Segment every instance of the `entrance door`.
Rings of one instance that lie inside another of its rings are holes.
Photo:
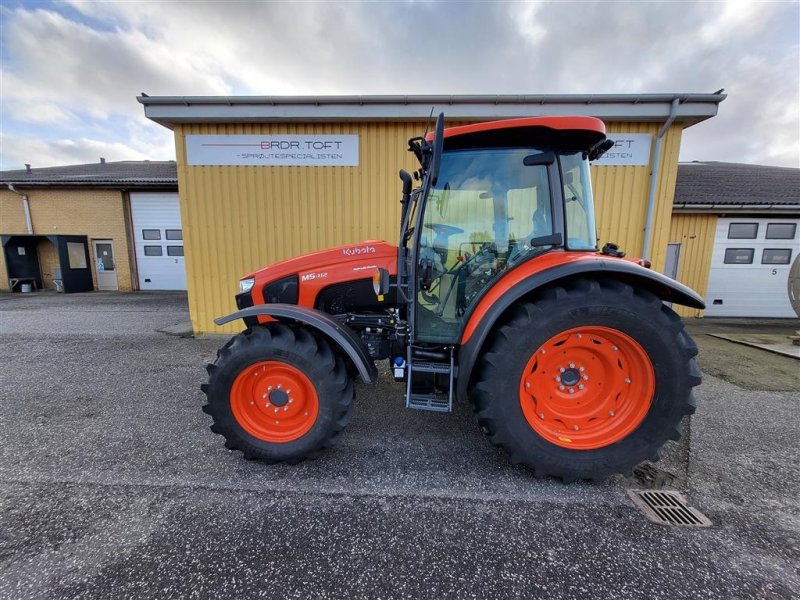
[[[65,293],[86,292],[94,290],[89,249],[89,245],[86,236],[62,236],[47,236],[49,240],[57,246],[62,279]]]
[[[113,249],[113,245],[111,240],[93,240],[93,244],[97,277],[98,290],[117,290],[118,286]]]

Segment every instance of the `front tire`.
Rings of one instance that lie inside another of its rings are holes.
[[[316,336],[303,327],[277,323],[255,327],[234,337],[220,350],[214,363],[208,365],[209,381],[201,387],[209,402],[202,409],[213,418],[212,431],[223,436],[227,448],[241,451],[247,459],[260,459],[271,463],[284,461],[294,463],[318,456],[321,450],[331,445],[338,434],[349,422],[354,391],[353,379],[348,375],[344,360],[333,351],[326,339]]]
[[[579,279],[561,287],[549,288],[531,301],[518,303],[489,339],[476,368],[470,395],[480,424],[493,443],[506,449],[513,462],[525,464],[538,476],[556,476],[568,481],[579,479],[602,479],[614,473],[628,473],[643,460],[658,461],[660,449],[666,441],[680,439],[682,418],[696,409],[691,389],[702,381],[695,360],[697,349],[677,315],[652,294],[619,282]]]

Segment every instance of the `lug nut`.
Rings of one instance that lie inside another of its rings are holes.
[[[583,380],[584,380],[588,381],[589,379],[588,375],[583,375]]]
[[[575,390],[573,389],[575,388],[569,388],[569,393],[572,394],[573,394]]]
[[[267,394],[266,393],[262,395],[262,399],[266,399],[267,398]]]
[[[556,382],[560,382],[561,381],[561,377],[560,376],[556,376],[555,379]]]
[[[268,391],[272,391],[273,387],[272,386],[268,386]]]
[[[559,370],[562,373],[564,373],[566,369],[564,367],[560,367]]]
[[[571,368],[575,368],[575,364],[571,362],[570,364],[569,362],[569,367]]]
[[[580,372],[582,372],[586,369],[582,366],[580,366],[579,369]]]
[[[289,398],[288,402],[291,403],[293,402],[293,399],[291,398]]]
[[[277,413],[279,412],[279,408],[276,408],[275,407],[274,412]]]
[[[578,388],[582,390],[583,388],[584,390],[584,386],[583,384],[579,384],[578,387]]]
[[[565,386],[563,385],[559,385],[559,390],[563,391],[565,388]]]
[[[290,394],[291,393],[291,389],[287,389],[286,392],[286,394]]]
[[[282,385],[283,384],[278,384],[277,388],[280,389],[281,389]]]
[[[286,411],[288,411],[289,406],[288,408],[288,406],[284,406],[283,410]]]

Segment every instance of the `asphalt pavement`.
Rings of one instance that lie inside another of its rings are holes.
[[[797,417],[800,392],[753,392],[709,376],[698,390],[699,409],[692,422],[685,493],[715,524],[709,529],[679,529],[652,524],[633,506],[620,482],[563,484],[534,478],[486,441],[465,405],[449,415],[405,411],[400,387],[383,378],[376,387],[358,386],[354,420],[335,447],[318,459],[295,466],[259,464],[227,450],[208,427],[199,386],[220,341],[185,339],[156,332],[187,319],[185,297],[180,294],[97,294],[0,296],[0,598],[791,598],[800,596],[800,425]]]

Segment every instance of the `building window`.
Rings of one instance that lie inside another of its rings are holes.
[[[754,248],[730,248],[725,250],[724,263],[727,264],[753,264]]]
[[[758,229],[758,223],[731,223],[729,226],[728,239],[754,239],[757,237]]]
[[[144,240],[161,240],[161,234],[159,229],[142,229],[142,236]]]
[[[69,269],[87,269],[86,253],[84,244],[77,242],[68,242],[66,243],[68,258]]]
[[[790,264],[792,251],[791,249],[763,249],[761,264],[769,264],[786,265]]]
[[[144,252],[145,256],[163,256],[163,251],[161,245],[148,245],[144,247]]]
[[[794,239],[797,225],[794,223],[771,223],[767,224],[766,239]]]
[[[171,246],[167,246],[167,252],[168,256],[184,256],[184,250],[183,246],[175,246],[169,245]]]
[[[182,240],[182,229],[166,229],[165,231],[166,239],[169,240]]]

